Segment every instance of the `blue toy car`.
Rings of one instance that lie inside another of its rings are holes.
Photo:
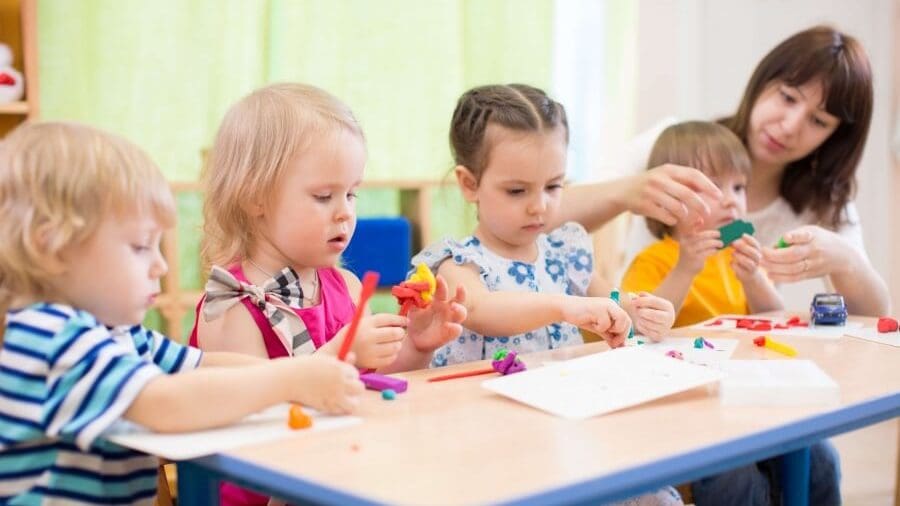
[[[829,325],[844,325],[848,315],[843,297],[839,294],[835,293],[819,293],[814,296],[810,306],[810,323],[816,325],[828,324]]]

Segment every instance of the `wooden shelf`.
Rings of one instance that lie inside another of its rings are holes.
[[[7,103],[0,104],[0,114],[16,114],[27,115],[30,111],[30,107],[28,103],[24,101],[19,101],[15,102]]]
[[[39,95],[39,83],[37,57],[37,0],[0,0],[0,41],[9,46],[13,56],[12,66],[23,74],[25,82],[24,100],[0,105],[0,138],[24,121],[38,118],[40,106]]]

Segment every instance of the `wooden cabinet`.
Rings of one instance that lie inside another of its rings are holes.
[[[0,138],[27,119],[37,118],[39,114],[39,83],[37,59],[37,0],[0,0],[0,41],[11,48],[13,56],[13,66],[23,74],[25,82],[25,95],[21,101],[0,104]]]

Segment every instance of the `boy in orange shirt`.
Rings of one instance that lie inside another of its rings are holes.
[[[746,215],[746,183],[751,170],[751,162],[745,148],[737,137],[725,127],[714,123],[694,121],[677,124],[664,130],[654,145],[647,166],[654,167],[667,163],[695,167],[717,184],[722,193],[720,201],[709,201],[711,218],[702,224],[680,223],[672,227],[648,218],[647,225],[653,235],[661,239],[638,254],[626,272],[622,284],[623,290],[648,292],[671,301],[677,311],[675,326],[691,325],[722,314],[746,314],[783,309],[783,301],[773,285],[759,265],[762,248],[752,236],[745,234],[725,249],[718,229]]]

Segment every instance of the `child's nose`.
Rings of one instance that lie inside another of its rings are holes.
[[[538,214],[542,213],[546,210],[547,206],[547,200],[545,195],[541,192],[536,198],[532,199],[529,205],[528,210],[531,214]]]
[[[164,276],[168,271],[168,265],[166,261],[161,252],[158,249],[156,252],[154,261],[151,267],[151,275],[154,279],[158,279]]]
[[[354,209],[353,205],[350,201],[345,199],[338,207],[335,214],[335,220],[339,222],[347,221],[352,217],[354,213]]]
[[[721,202],[720,200],[720,205],[724,208],[728,209],[731,208],[736,207],[737,203],[737,197],[733,191],[723,191],[722,194],[723,196]]]

